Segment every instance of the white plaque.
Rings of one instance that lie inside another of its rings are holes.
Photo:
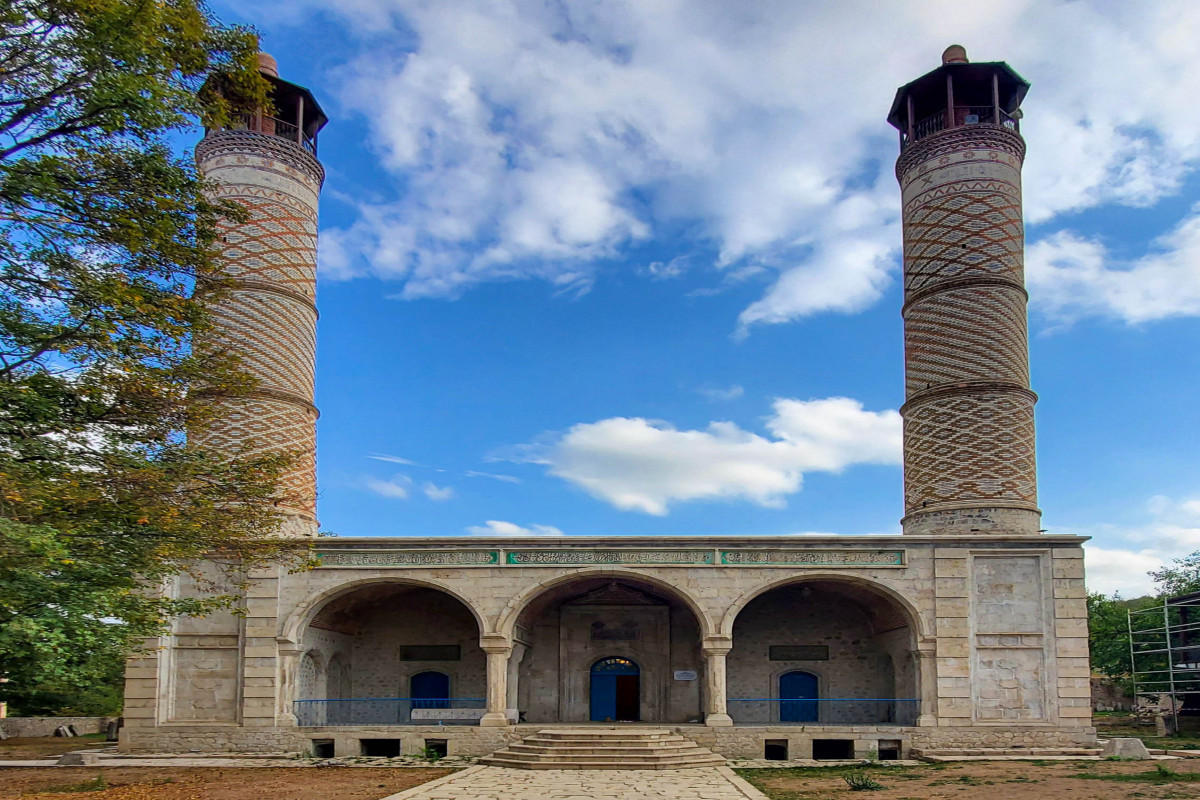
[[[696,671],[692,670],[676,670],[674,673],[674,680],[681,681],[689,681],[696,680],[698,676]]]

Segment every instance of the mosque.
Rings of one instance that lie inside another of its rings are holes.
[[[546,539],[365,537],[316,540],[314,363],[317,206],[324,175],[316,144],[326,117],[310,91],[280,78],[273,58],[260,56],[261,70],[273,87],[273,116],[257,113],[207,133],[195,151],[200,171],[250,212],[247,220],[224,229],[221,247],[233,289],[217,308],[213,344],[238,351],[260,384],[251,397],[224,401],[219,423],[200,437],[200,446],[300,452],[287,481],[286,534],[319,552],[319,567],[295,574],[279,566],[253,573],[244,614],[180,619],[154,652],[128,662],[123,750],[305,752],[320,755],[387,755],[435,749],[512,764],[554,765],[536,735],[627,737],[653,730],[727,758],[895,758],[942,753],[1063,753],[1093,746],[1082,538],[1039,531],[1023,261],[1021,104],[1030,85],[1004,62],[970,63],[962,47],[952,46],[936,69],[899,88],[887,118],[900,134],[896,171],[902,199],[905,363],[903,534],[889,537],[574,537]],[[703,756],[664,756],[659,766],[702,763]],[[197,589],[183,577],[170,590],[183,597]]]

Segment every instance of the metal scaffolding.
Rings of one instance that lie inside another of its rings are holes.
[[[1187,702],[1190,696],[1200,695],[1200,592],[1168,598],[1160,605],[1127,612],[1131,671],[1135,704],[1145,696],[1153,696],[1158,707],[1168,709],[1162,702],[1163,695],[1170,699],[1169,712],[1173,718],[1174,728],[1178,732],[1178,715],[1183,708],[1200,709],[1200,701]]]

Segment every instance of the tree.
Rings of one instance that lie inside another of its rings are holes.
[[[186,447],[184,431],[204,425],[213,407],[187,401],[197,391],[237,394],[252,387],[230,355],[193,352],[193,341],[207,329],[207,303],[219,298],[222,285],[212,249],[218,221],[239,215],[236,207],[206,200],[205,185],[189,159],[171,150],[171,136],[198,123],[218,126],[233,112],[266,105],[267,86],[256,69],[257,39],[250,30],[217,24],[200,0],[0,0],[0,671],[0,698],[45,713],[47,701],[114,678],[113,664],[178,613],[200,613],[231,600],[227,594],[177,602],[159,591],[164,582],[209,554],[239,570],[288,549],[271,535],[279,523],[272,503],[287,456],[201,453]]]
[[[1157,585],[1160,596],[1169,597],[1200,591],[1200,551],[1196,551],[1188,556],[1174,560],[1171,565],[1162,568],[1149,573]]]

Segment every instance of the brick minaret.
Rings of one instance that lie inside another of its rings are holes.
[[[224,227],[219,241],[226,274],[233,279],[233,289],[214,309],[214,330],[198,347],[224,349],[241,356],[243,367],[259,381],[256,389],[248,399],[216,398],[222,407],[214,423],[191,437],[197,447],[232,453],[248,443],[253,452],[288,451],[297,457],[284,479],[281,506],[286,516],[283,536],[316,535],[314,363],[317,314],[315,296],[318,197],[325,172],[316,157],[316,135],[327,119],[309,91],[279,78],[274,58],[260,53],[260,70],[272,86],[272,116],[261,112],[239,118],[225,129],[210,129],[195,150],[199,171],[218,185],[215,195],[241,204],[249,212],[249,220]]]
[[[1037,534],[1039,527],[1035,471],[1034,394],[1030,389],[1024,276],[1021,170],[1026,145],[1019,133],[1019,107],[1029,85],[1004,62],[969,63],[964,49],[956,45],[946,49],[941,66],[899,89],[888,119],[900,132],[901,151],[895,170],[902,189],[904,245],[904,304],[906,401],[901,410],[904,421],[904,534]]]

